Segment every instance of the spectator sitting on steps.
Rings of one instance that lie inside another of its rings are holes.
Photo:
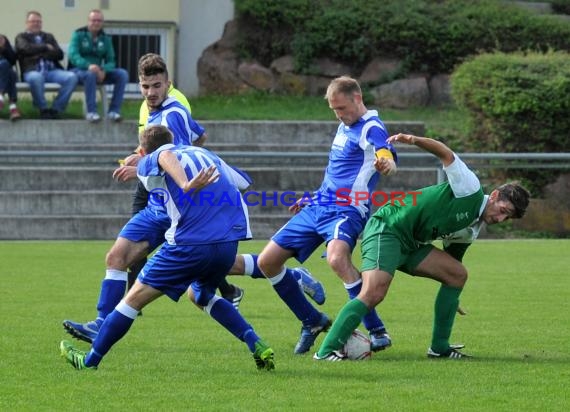
[[[121,106],[123,101],[126,84],[128,80],[128,74],[125,69],[117,68],[114,48],[110,36],[103,31],[104,16],[100,10],[95,9],[88,14],[88,25],[74,31],[69,46],[69,69],[77,75],[80,83],[84,85],[87,110],[86,119],[90,122],[98,122],[101,118],[97,111],[96,96],[97,84],[113,84],[113,95],[107,115],[108,119],[117,122],[123,120],[120,114]]]
[[[78,81],[77,77],[74,73],[64,70],[59,62],[64,56],[63,52],[53,35],[42,31],[42,15],[36,11],[28,11],[26,21],[26,31],[18,34],[15,43],[16,52],[23,80],[29,84],[34,106],[38,108],[42,119],[57,119],[65,109]],[[48,108],[44,93],[45,89],[45,82],[59,83],[61,87],[53,103],[52,108]]]
[[[16,73],[13,69],[13,67],[16,62],[16,55],[8,39],[4,35],[0,34],[0,111],[2,111],[5,105],[4,98],[4,93],[8,94],[9,102],[9,116],[10,120],[14,121],[21,118],[21,114],[17,107],[17,91],[16,87],[17,77]]]

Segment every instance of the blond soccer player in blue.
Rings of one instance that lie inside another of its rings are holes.
[[[529,193],[517,183],[504,184],[487,195],[483,193],[479,179],[454,152],[441,142],[428,138],[404,134],[399,134],[388,138],[389,143],[398,142],[416,146],[433,154],[441,160],[448,182],[419,189],[414,201],[411,195],[407,196],[402,203],[388,204],[379,209],[371,218],[364,229],[362,244],[362,274],[363,286],[358,296],[344,305],[314,358],[318,360],[337,361],[347,359],[340,350],[360,321],[361,317],[384,300],[397,269],[413,276],[429,278],[441,283],[435,302],[432,341],[427,353],[429,358],[444,359],[463,359],[469,356],[459,351],[464,345],[452,345],[449,341],[461,294],[467,280],[467,270],[460,261],[468,247],[477,237],[483,225],[490,225],[523,216],[529,203]],[[443,240],[444,250],[440,250],[430,243],[438,238]]]

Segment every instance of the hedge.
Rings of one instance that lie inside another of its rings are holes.
[[[466,150],[481,152],[530,152],[534,153],[551,152],[570,152],[570,53],[550,51],[546,53],[514,53],[510,54],[498,53],[480,55],[458,67],[451,78],[452,95],[457,105],[467,110],[472,118],[472,132],[466,137],[464,142]],[[532,171],[516,170],[511,173],[527,180],[533,192],[539,195],[544,185],[553,181],[561,173],[556,171]]]
[[[429,73],[451,73],[455,67],[469,57],[480,52],[529,50],[545,52],[550,49],[570,51],[570,24],[562,20],[534,14],[524,9],[496,0],[318,0],[235,0],[236,12],[241,34],[239,50],[242,56],[254,59],[267,66],[271,61],[286,54],[293,55],[298,71],[308,73],[312,70],[311,64],[316,58],[326,57],[352,66],[355,72],[361,71],[370,60],[377,56],[399,58],[404,62],[403,76],[408,71],[423,71]]]

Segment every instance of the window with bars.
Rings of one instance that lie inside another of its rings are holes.
[[[139,94],[137,69],[139,57],[147,53],[155,53],[159,54],[168,60],[166,54],[170,31],[163,28],[147,28],[127,27],[123,28],[115,26],[113,27],[106,27],[105,31],[112,36],[112,40],[116,55],[117,62],[117,66],[127,70],[129,74],[129,83],[126,89],[127,93]]]

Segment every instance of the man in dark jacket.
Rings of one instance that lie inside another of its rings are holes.
[[[121,121],[120,110],[129,73],[124,69],[116,67],[115,53],[111,39],[103,30],[103,13],[96,9],[89,12],[87,25],[74,31],[70,41],[68,53],[69,67],[78,77],[80,83],[84,85],[87,110],[86,119],[90,122],[96,122],[100,120],[100,116],[97,111],[96,96],[97,84],[114,84],[113,94],[107,115],[108,119],[115,121]]]
[[[0,111],[2,111],[5,105],[4,98],[4,93],[8,94],[9,102],[9,116],[12,121],[19,119],[21,115],[16,105],[17,101],[17,92],[16,88],[17,76],[13,68],[13,67],[16,62],[16,55],[8,39],[4,35],[0,34]]]
[[[45,119],[52,119],[59,118],[60,114],[64,111],[77,84],[78,80],[77,76],[72,72],[64,70],[59,61],[63,59],[64,54],[53,35],[42,31],[42,15],[36,11],[28,11],[26,22],[26,31],[17,35],[15,43],[16,52],[23,80],[29,84],[34,104],[40,111],[40,118]],[[53,103],[52,108],[48,108],[44,93],[45,82],[59,83],[61,87]]]

